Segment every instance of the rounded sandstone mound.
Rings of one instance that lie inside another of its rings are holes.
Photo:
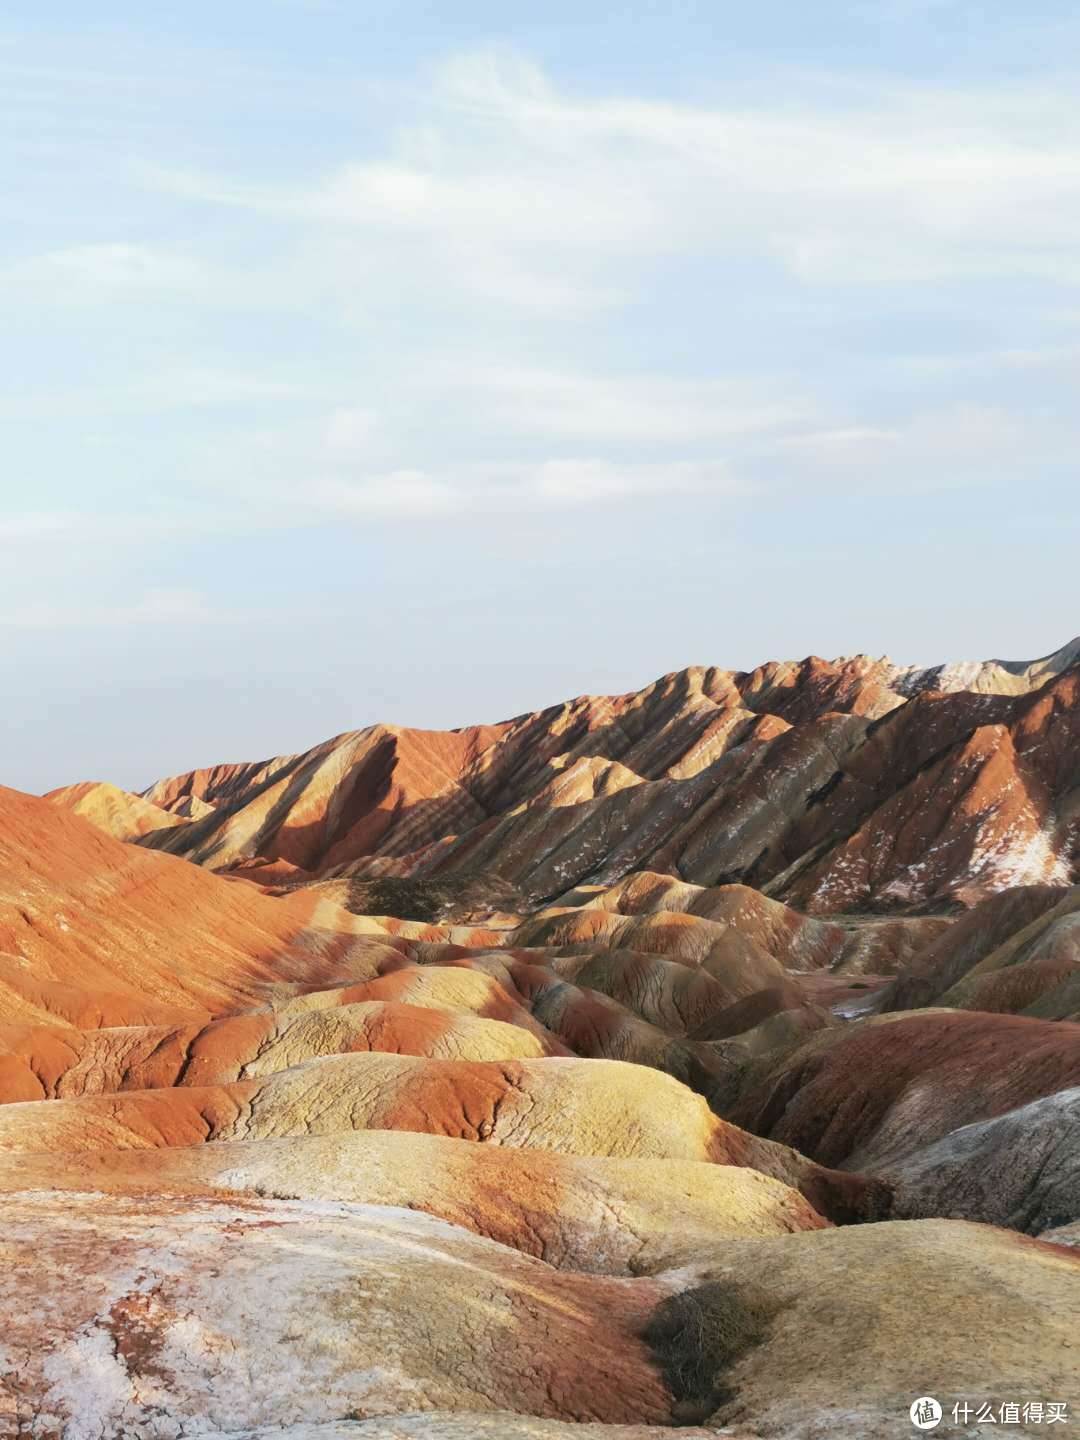
[[[752,1434],[794,1440],[835,1440],[909,1434],[908,1407],[917,1396],[934,1395],[946,1410],[975,1396],[994,1403],[1060,1400],[1075,1412],[1080,1396],[1075,1344],[1080,1330],[1080,1254],[983,1225],[928,1219],[830,1230],[776,1239],[719,1242],[703,1262],[693,1283],[658,1306],[647,1331],[679,1402],[676,1417],[696,1423],[747,1425]]]
[[[133,1092],[0,1107],[0,1151],[142,1149],[232,1140],[262,1140],[294,1135],[390,1130],[439,1134],[488,1144],[556,1151],[565,1154],[704,1161],[752,1167],[798,1188],[818,1211],[834,1220],[869,1219],[882,1214],[890,1192],[880,1181],[827,1170],[787,1147],[757,1138],[716,1117],[702,1098],[666,1075],[623,1062],[554,1058],[496,1063],[443,1061],[388,1054],[369,1053],[327,1057],[263,1077],[224,1085]]]
[[[114,838],[126,841],[163,829],[183,824],[185,817],[160,808],[144,798],[104,782],[83,782],[52,791],[43,797],[54,804],[69,809]]]
[[[667,1388],[640,1335],[650,1310],[664,1291],[652,1280],[625,1281],[568,1274],[426,1215],[390,1208],[321,1203],[162,1199],[158,1202],[68,1193],[8,1199],[0,1247],[1,1373],[9,1377],[0,1396],[0,1414],[12,1433],[33,1437],[161,1435],[164,1414],[174,1435],[384,1416],[419,1410],[510,1411],[562,1420],[663,1423],[671,1415]]]
[[[270,1074],[323,1056],[371,1051],[438,1058],[482,1061],[533,1058],[564,1051],[557,1041],[545,1044],[536,1033],[502,1021],[391,1002],[369,1001],[293,1014],[279,1012],[230,1016],[203,1026],[105,1028],[88,1031],[38,1026],[0,1026],[0,1102],[61,1098],[129,1090],[216,1085]]]
[[[440,1136],[385,1131],[296,1137],[159,1150],[53,1155],[0,1155],[0,1192],[50,1188],[149,1195],[215,1190],[284,1198],[398,1206],[421,1210],[564,1269],[609,1274],[644,1274],[697,1261],[718,1237],[779,1235],[828,1224],[796,1190],[755,1170],[700,1162],[567,1156],[547,1151],[481,1146]]]

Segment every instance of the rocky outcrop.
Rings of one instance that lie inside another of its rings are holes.
[[[1080,1087],[1055,1092],[991,1119],[954,1129],[939,1140],[904,1157],[885,1171],[895,1188],[895,1211],[900,1216],[957,1215],[1038,1235],[1065,1224],[1080,1224]]]

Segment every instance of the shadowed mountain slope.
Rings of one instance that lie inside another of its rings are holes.
[[[363,877],[439,878],[452,894],[480,874],[521,892],[531,906],[585,884],[609,886],[636,870],[653,870],[706,888],[739,879],[813,914],[975,901],[1013,884],[1070,883],[1076,873],[1078,818],[1074,756],[1080,730],[1080,646],[1075,642],[1041,662],[999,662],[915,672],[866,658],[767,665],[749,674],[696,668],[668,675],[642,691],[620,696],[584,697],[500,724],[440,733],[383,725],[337,737],[303,754],[189,773],[153,784],[142,798],[171,812],[184,801],[214,808],[177,826],[176,813],[140,841],[271,886]]]

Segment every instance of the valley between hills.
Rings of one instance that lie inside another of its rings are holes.
[[[809,1439],[913,1435],[909,1405],[936,1396],[948,1436],[1063,1433],[1080,1421],[1080,639],[1035,662],[984,661],[917,669],[866,656],[675,672],[630,695],[582,697],[501,723],[440,732],[377,724],[287,756],[193,770],[128,793],[101,776],[38,797],[0,788],[0,1434],[44,1440],[474,1440],[657,1440],[662,1434]],[[1015,1425],[952,1421],[953,1405],[1021,1406]],[[1042,1419],[1050,1403],[1068,1408],[1058,1432]]]

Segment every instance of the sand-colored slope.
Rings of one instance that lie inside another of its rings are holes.
[[[909,1434],[908,1407],[917,1396],[935,1395],[951,1423],[953,1403],[1042,1401],[1051,1395],[1074,1411],[1080,1402],[1080,1372],[1076,1364],[1076,1339],[1080,1329],[1080,1255],[986,1226],[934,1220],[820,1231],[774,1240],[721,1241],[700,1268],[699,1286],[667,1303],[654,1318],[650,1333],[661,1347],[670,1343],[680,1366],[672,1375],[685,1397],[680,1415],[721,1425],[749,1423],[752,1434],[794,1440],[846,1439]]]
[[[827,1170],[782,1145],[761,1140],[717,1118],[702,1099],[674,1079],[634,1064],[561,1058],[499,1062],[441,1061],[378,1052],[327,1057],[262,1077],[214,1086],[138,1091],[0,1106],[0,1151],[21,1152],[139,1149],[233,1140],[251,1140],[374,1129],[422,1132],[510,1147],[548,1149],[564,1154],[695,1160],[749,1166],[799,1189],[822,1214],[835,1219],[869,1218],[887,1209],[888,1191],[881,1183]]]
[[[797,1191],[752,1169],[701,1162],[566,1155],[544,1150],[485,1146],[429,1134],[371,1131],[216,1144],[166,1150],[0,1155],[0,1191],[56,1189],[151,1195],[210,1190],[256,1193],[262,1196],[399,1206],[422,1210],[554,1265],[584,1273],[644,1274],[695,1262],[718,1237],[787,1234],[828,1224]]]
[[[382,972],[369,981],[345,983],[324,989],[317,988],[271,1001],[271,1007],[280,1019],[309,1011],[363,1002],[380,1001],[433,1010],[448,1015],[470,1015],[505,1022],[534,1033],[546,1052],[556,1053],[553,1037],[519,1001],[524,998],[516,988],[507,989],[495,976],[475,967],[474,962],[416,964],[403,960],[384,960]]]
[[[171,828],[185,823],[185,817],[155,805],[143,797],[120,789],[112,784],[101,782],[84,782],[48,792],[44,798],[52,803],[71,810],[116,839],[130,841],[157,830]]]

